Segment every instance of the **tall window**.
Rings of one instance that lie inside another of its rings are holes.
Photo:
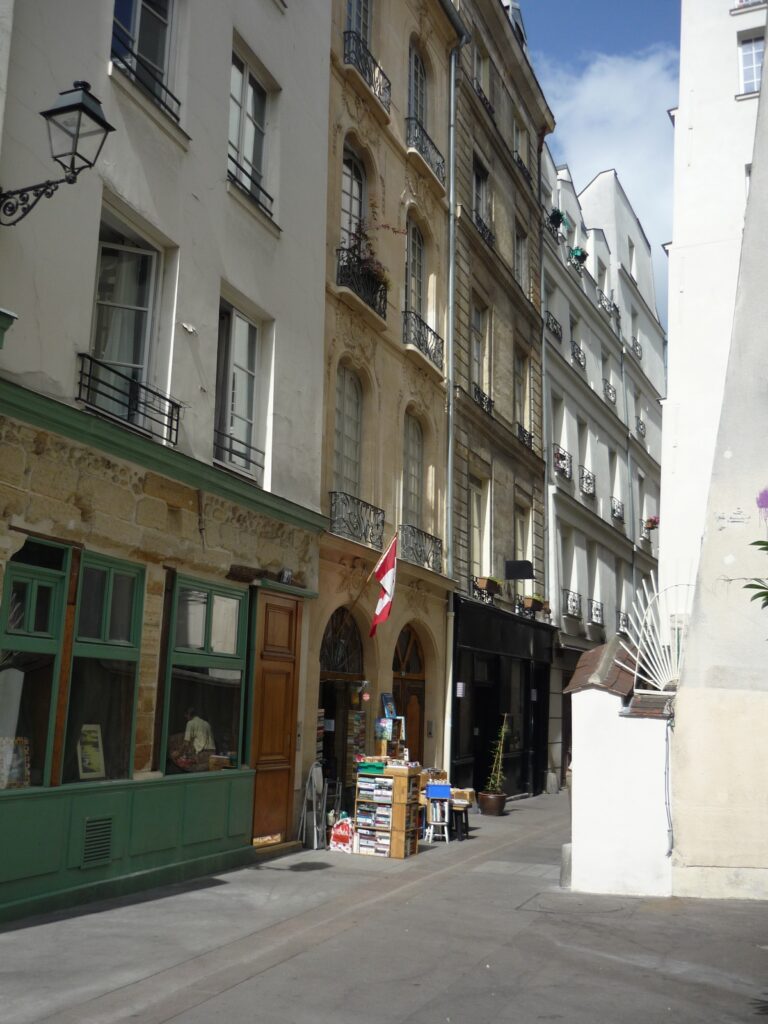
[[[252,195],[255,200],[271,214],[271,198],[263,187],[264,150],[267,98],[267,93],[241,58],[233,52],[231,67],[229,113],[228,176]]]
[[[427,81],[424,63],[417,49],[411,46],[410,53],[409,100],[409,116],[417,119],[422,126],[426,126],[427,108]]]
[[[473,165],[473,210],[475,217],[487,224],[490,218],[489,207],[488,172],[479,160],[475,157]]]
[[[488,530],[487,513],[489,486],[488,481],[470,475],[468,488],[469,508],[469,557],[470,575],[474,577],[484,576],[489,559],[488,544]]]
[[[419,228],[413,221],[409,221],[408,229],[407,256],[407,285],[406,308],[423,317],[425,308],[424,267],[424,242],[422,234]]]
[[[418,419],[410,414],[406,414],[404,425],[403,497],[402,522],[421,529],[422,521],[422,498],[424,487],[424,472],[423,431]]]
[[[470,363],[470,371],[471,383],[477,385],[484,391],[488,391],[487,368],[487,310],[478,300],[473,299],[471,312]]]
[[[172,5],[173,0],[115,0],[112,43],[112,59],[161,105],[176,121],[179,117],[179,101],[167,88],[170,48]]]
[[[361,431],[362,425],[362,389],[357,375],[346,366],[339,366],[336,381],[336,410],[334,444],[334,489],[355,496],[359,496],[360,486]]]
[[[487,53],[479,43],[475,43],[474,56],[474,71],[475,85],[479,87],[488,98],[490,90],[489,85],[489,58]]]
[[[516,224],[515,229],[514,241],[515,251],[514,273],[516,279],[526,294],[528,293],[528,283],[527,279],[528,271],[528,239],[527,235],[521,227]]]
[[[518,157],[527,165],[528,161],[528,146],[526,129],[515,120],[513,123],[513,148]]]
[[[520,504],[514,504],[514,530],[515,560],[530,560],[530,509]],[[524,583],[518,580],[515,585],[515,593],[523,593]]]
[[[598,257],[597,264],[597,276],[596,280],[598,288],[605,294],[606,293],[607,275],[605,264]]]
[[[373,0],[347,0],[346,29],[356,33],[362,38],[366,45],[370,45],[371,12]]]
[[[628,254],[628,268],[630,273],[634,278],[636,275],[636,265],[635,246],[631,238],[628,238],[627,242]]]
[[[238,311],[224,302],[220,310],[220,324],[217,369],[216,420],[214,444],[215,459],[260,477],[264,468],[264,430],[258,419],[259,411],[258,406],[260,367],[259,329]]]
[[[762,35],[751,38],[740,40],[741,86],[742,92],[747,93],[756,92],[760,90],[764,50],[764,37]]]
[[[526,427],[528,415],[528,360],[522,352],[516,350],[514,354],[514,419],[522,425]]]
[[[351,247],[358,238],[363,218],[365,182],[366,178],[364,168],[361,162],[348,148],[344,152],[342,175],[341,212],[341,247]]]

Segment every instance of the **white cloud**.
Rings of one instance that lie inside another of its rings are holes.
[[[600,171],[614,167],[652,246],[658,309],[666,324],[667,292],[667,258],[660,246],[672,238],[673,131],[666,112],[677,104],[678,53],[669,47],[655,47],[646,51],[624,56],[596,53],[581,58],[578,67],[565,67],[539,55],[534,57],[534,65],[557,123],[556,132],[548,141],[557,162],[567,162],[579,191]]]

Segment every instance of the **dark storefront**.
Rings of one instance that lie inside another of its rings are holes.
[[[452,729],[451,779],[455,786],[469,786],[480,792],[485,788],[493,744],[498,734],[503,714],[507,712],[509,729],[504,746],[505,790],[508,795],[542,793],[546,783],[548,746],[549,678],[555,630],[549,625],[457,596],[455,600],[455,622]]]

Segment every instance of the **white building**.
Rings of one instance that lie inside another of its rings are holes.
[[[637,588],[656,566],[656,519],[659,508],[664,333],[656,312],[650,246],[614,170],[602,172],[577,196],[568,167],[556,167],[546,146],[541,167],[545,214],[542,311],[545,339],[544,377],[548,473],[547,589],[555,624],[559,628],[550,699],[555,708],[582,652],[624,629]],[[553,715],[550,732],[550,771],[560,775],[571,735],[567,702],[561,724]]]
[[[766,4],[752,0],[682,0],[679,105],[672,113],[675,133],[673,239],[669,249],[669,322],[668,389],[664,412],[660,569],[662,586],[695,580],[733,317],[746,199],[749,185],[766,24]]]

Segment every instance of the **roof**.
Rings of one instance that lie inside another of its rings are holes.
[[[597,689],[625,698],[632,694],[634,681],[632,673],[616,664],[615,659],[619,652],[620,638],[615,634],[607,643],[586,652],[580,657],[573,675],[563,693],[569,694],[588,689]]]

